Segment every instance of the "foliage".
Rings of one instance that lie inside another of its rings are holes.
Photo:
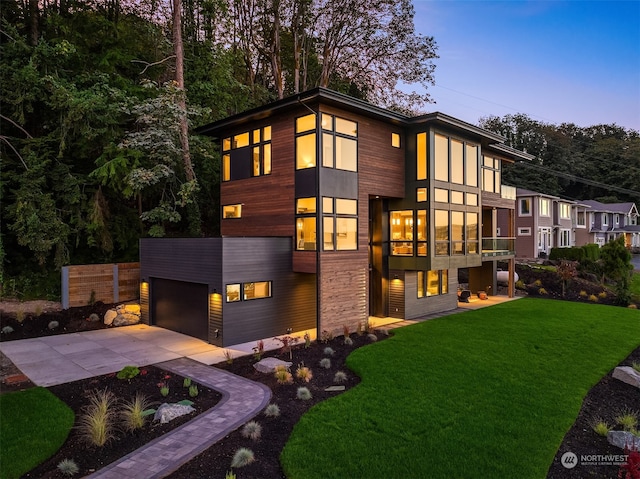
[[[161,383],[159,387],[160,387],[160,394],[164,397],[168,396],[170,389],[167,383]]]
[[[308,332],[305,332],[304,336],[305,346],[304,344],[305,349],[308,349],[311,345],[311,338]]]
[[[0,436],[2,440],[2,459],[0,463],[0,477],[7,478],[16,478],[20,477],[54,454],[62,445],[65,441],[74,424],[74,415],[72,410],[45,388],[37,387],[21,391],[5,393],[0,395]]]
[[[281,353],[285,354],[288,353],[291,360],[292,358],[292,349],[294,345],[298,342],[299,338],[288,335],[281,337],[275,337],[274,339],[278,341],[282,344],[281,349]]]
[[[197,397],[199,393],[198,386],[195,384],[193,384],[189,386],[189,396],[192,397]]]
[[[621,465],[618,475],[618,479],[636,479],[640,478],[640,452],[637,450],[625,450],[625,454],[627,454],[627,461]]]
[[[125,366],[117,373],[116,377],[119,379],[125,379],[129,380],[139,375],[140,371],[138,367],[134,366]]]
[[[47,326],[49,330],[54,330],[58,328],[59,326],[59,322],[54,320],[55,321],[50,321]]]
[[[563,260],[558,266],[556,271],[562,280],[562,297],[565,297],[567,283],[577,275],[577,266],[576,262]]]
[[[312,399],[312,395],[309,389],[305,387],[298,387],[296,395],[297,399],[303,400],[306,401]]]
[[[320,367],[327,369],[330,369],[331,367],[331,360],[328,358],[322,358],[319,363]]]
[[[286,368],[282,367],[277,367],[274,373],[277,383],[282,385],[287,384],[291,384],[293,381],[293,376]]]
[[[246,448],[239,448],[234,454],[231,464],[231,468],[237,468],[246,466],[255,461],[254,453],[250,449]]]
[[[257,346],[253,348],[253,353],[254,359],[259,362],[261,358],[264,353],[264,341],[262,340],[257,341]]]
[[[310,382],[313,376],[312,371],[307,367],[302,366],[304,365],[299,365],[299,366],[296,371],[296,378],[297,378],[305,382]]]
[[[271,403],[265,408],[264,413],[267,417],[276,417],[280,416],[280,409],[278,405],[273,403]]]
[[[346,382],[347,378],[347,376],[345,372],[341,371],[337,371],[334,376],[334,380],[332,380],[336,383],[339,383]]]
[[[116,433],[116,414],[114,410],[117,405],[117,401],[114,395],[106,389],[101,391],[92,391],[88,397],[89,404],[83,407],[83,410],[78,419],[78,423],[77,427],[82,438],[94,446],[101,447],[114,438]]]
[[[607,437],[608,433],[612,428],[607,422],[599,418],[595,418],[591,423],[591,427],[595,433],[603,437]]]
[[[617,425],[621,426],[626,431],[635,431],[638,424],[638,415],[637,411],[627,410],[622,411],[614,418]]]
[[[258,422],[254,421],[248,421],[243,427],[241,431],[242,436],[251,439],[255,441],[256,440],[260,439],[262,431],[262,426]]]
[[[622,236],[606,244],[601,248],[600,259],[603,268],[604,276],[615,283],[615,289],[618,304],[627,306],[631,298],[630,291],[630,284],[632,275],[633,267],[631,263],[631,254],[625,246],[625,238]]]
[[[183,387],[188,388],[191,386],[192,382],[191,378],[187,377],[186,376],[183,380]]]
[[[233,363],[233,355],[231,351],[226,349],[224,351],[223,349],[223,354],[228,365]]]
[[[79,472],[79,467],[73,459],[64,459],[58,463],[57,468],[60,473],[65,476],[73,476]]]
[[[402,464],[404,477],[452,478],[451,464],[455,463],[457,471],[473,471],[466,476],[484,478],[523,477],[545,477],[567,430],[572,426],[583,401],[585,392],[638,347],[637,312],[614,307],[532,298],[523,299],[467,312],[453,320],[449,317],[435,319],[395,330],[391,338],[353,352],[347,359],[347,366],[363,379],[357,388],[312,408],[296,426],[281,455],[285,476],[311,479],[331,477],[398,477],[398,464]],[[416,451],[429,451],[429,461],[407,461],[407,457],[415,457]],[[512,430],[515,424],[518,432],[504,441],[504,431]],[[465,444],[465,453],[460,455],[460,444]],[[336,461],[337,457],[348,457],[350,461]]]
[[[134,431],[143,427],[147,416],[148,415],[144,413],[152,406],[148,399],[143,395],[138,393],[133,400],[123,402],[120,416],[126,430],[130,431]]]
[[[333,356],[335,352],[331,347],[325,347],[323,351],[323,354],[327,356]]]

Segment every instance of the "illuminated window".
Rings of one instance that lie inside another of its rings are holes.
[[[474,145],[466,144],[465,147],[465,158],[466,174],[465,183],[469,186],[478,186],[478,147]]]
[[[230,154],[224,154],[222,158],[223,172],[223,181],[229,181],[230,179]]]
[[[396,148],[400,148],[401,147],[400,140],[400,135],[397,133],[392,133],[391,136],[391,143],[392,147]]]
[[[435,134],[435,151],[434,174],[436,180],[448,182],[449,180],[449,140],[446,136]]]
[[[417,248],[417,256],[427,256],[427,214],[426,210],[417,210],[417,226],[416,230]]]
[[[468,212],[466,215],[466,236],[467,254],[479,254],[479,234],[478,213],[472,212]]]
[[[249,145],[249,132],[246,132],[241,134],[233,136],[233,149],[241,148]]]
[[[333,216],[324,216],[323,219],[323,239],[324,237],[323,246],[324,251],[331,251],[335,249],[334,236],[334,224],[335,220]]]
[[[222,150],[229,153],[222,154],[222,181],[228,181],[271,174],[271,126],[265,126],[265,127],[238,134],[230,138],[226,138],[222,140]],[[247,148],[251,148],[248,152]]]
[[[262,281],[264,282],[259,282],[243,283],[243,299],[246,300],[265,298],[271,297],[271,281]]]
[[[417,271],[417,297],[419,298],[448,294],[448,270],[437,270],[435,271]]]
[[[464,151],[463,144],[460,140],[451,139],[450,146],[450,152],[451,156],[450,165],[450,182],[458,184],[464,184],[464,162],[463,153]]]
[[[326,213],[330,214],[334,212],[333,203],[333,198],[329,197],[323,197],[323,213],[328,214]]]
[[[324,130],[322,134],[322,167],[332,168],[350,171],[357,171],[357,124],[351,121],[322,113],[322,129]]]
[[[434,200],[437,202],[449,203],[449,190],[439,188],[435,188],[434,191]]]
[[[464,212],[456,211],[452,211],[450,216],[451,220],[451,229],[450,227],[452,255],[465,255],[464,232]]]
[[[560,203],[560,217],[564,219],[569,219],[571,218],[570,209],[570,204],[566,203]]]
[[[478,206],[478,195],[473,193],[466,193],[466,204],[469,206]]]
[[[416,192],[417,202],[426,202],[427,200],[427,189],[425,188],[417,188],[417,194]]]
[[[358,223],[357,200],[349,199],[323,197],[323,250],[328,251],[335,250],[339,251],[350,250],[356,250],[358,247]]]
[[[548,199],[544,198],[539,198],[539,212],[540,216],[550,216],[550,211],[549,207],[550,203]]]
[[[483,180],[482,189],[487,192],[496,193],[501,193],[501,174],[500,170],[501,166],[501,162],[499,159],[487,156],[483,156],[482,176]]]
[[[427,164],[427,137],[426,133],[418,133],[416,138],[417,142],[417,180],[423,180],[427,178],[428,167]]]
[[[529,198],[522,198],[519,202],[519,216],[531,216],[531,199]]]
[[[231,138],[225,138],[222,143],[223,147],[222,146],[223,151],[227,151],[231,149]]]
[[[296,220],[296,238],[297,250],[316,250],[316,217],[298,217]]]
[[[316,114],[310,114],[305,116],[297,118],[296,121],[296,133],[300,133],[312,130],[315,130],[316,126]]]
[[[451,202],[452,204],[456,204],[463,205],[464,203],[464,193],[459,191],[451,191]]]
[[[308,198],[300,198],[296,200],[296,214],[307,214],[316,212],[316,197],[310,197]]]
[[[449,212],[444,210],[435,210],[434,213],[435,228],[434,226],[435,236],[435,254],[439,256],[445,255],[449,255],[450,228],[449,227]]]
[[[241,218],[242,206],[241,204],[235,204],[233,205],[227,205],[223,206],[223,217],[224,219],[235,218]]]
[[[350,136],[357,137],[357,123],[352,121],[337,117],[335,117],[335,129],[336,133]]]
[[[412,210],[404,210],[402,211],[390,211],[390,227],[391,249],[391,254],[398,256],[413,256],[414,223]]]
[[[235,302],[240,301],[240,284],[229,284],[227,285],[226,286],[226,301],[229,302]]]
[[[296,137],[296,169],[301,169],[316,167],[316,133]]]

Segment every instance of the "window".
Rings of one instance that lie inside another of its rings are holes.
[[[409,210],[404,210],[402,211],[390,211],[390,222],[391,254],[398,256],[413,256],[413,225],[413,211]]]
[[[448,270],[438,270],[436,271],[417,271],[417,297],[419,298],[447,294],[448,292]]]
[[[227,205],[223,206],[223,217],[224,219],[235,218],[241,218],[242,206],[242,204],[236,204],[234,205]]]
[[[518,230],[518,235],[521,236],[530,236],[531,234],[531,228],[526,227],[528,228],[519,227]]]
[[[483,156],[483,161],[482,172],[483,182],[482,187],[483,191],[500,194],[501,190],[501,162],[499,159],[487,156]]]
[[[586,221],[585,216],[586,216],[584,211],[580,211],[578,212],[577,213],[577,225],[579,226],[583,226],[583,228],[586,224]]]
[[[478,185],[478,149],[477,145],[469,144],[457,139],[452,138],[436,133],[434,136],[434,178],[437,180],[477,187]],[[420,156],[419,157],[419,169],[420,167]],[[426,154],[426,144],[425,146],[425,156]]]
[[[614,217],[614,223],[615,225],[619,225],[620,221],[620,217],[619,214],[615,214]]]
[[[602,225],[604,226],[608,226],[608,214],[604,213],[602,215]]]
[[[463,205],[464,203],[464,194],[463,192],[455,191],[451,191],[451,202],[452,204],[456,204]]]
[[[478,195],[473,193],[466,193],[466,204],[469,206],[478,206]]]
[[[417,188],[416,201],[419,202],[426,202],[427,200],[427,189],[425,188]]]
[[[323,131],[322,136],[322,167],[332,168],[357,172],[357,123],[355,122],[323,113],[321,122]]]
[[[465,144],[466,153],[465,157],[466,173],[466,184],[469,186],[478,187],[478,147],[475,145]]]
[[[464,234],[464,212],[456,211],[451,211],[451,243],[452,255],[465,255]]]
[[[566,229],[562,229],[561,231],[560,229],[559,242],[559,246],[562,247],[569,247],[570,245],[570,230]]]
[[[230,284],[226,285],[226,302],[238,302],[242,300],[251,300],[255,299],[268,298],[272,296],[271,292],[272,286],[271,281],[264,281],[260,282],[251,282]],[[242,296],[240,293],[242,290]]]
[[[301,169],[312,168],[316,166],[316,133],[312,133],[296,137],[296,169]]]
[[[296,250],[316,250],[316,197],[308,197],[306,198],[300,198],[296,199],[296,230]]]
[[[519,216],[530,216],[531,214],[531,199],[529,198],[522,198],[519,202]]]
[[[448,137],[439,134],[435,134],[435,146],[434,144],[435,151],[434,174],[435,180],[449,182],[449,141]]]
[[[427,256],[427,214],[426,210],[418,210],[417,213],[417,256]]]
[[[540,216],[550,216],[549,204],[549,200],[545,198],[539,198],[539,212]]]
[[[400,138],[400,134],[396,133],[391,133],[391,143],[392,147],[396,148],[400,148],[401,147]]]
[[[472,212],[468,212],[466,215],[466,236],[467,254],[479,254],[479,230],[478,213]]]
[[[435,254],[438,256],[449,255],[449,242],[450,238],[449,221],[449,212],[444,210],[435,210],[434,214],[435,222]]]
[[[256,177],[271,174],[271,126],[264,127],[255,129],[250,132],[244,132],[222,140],[222,181],[227,181],[252,177]]]
[[[243,283],[243,300],[249,300],[258,299],[271,297],[271,281],[262,281],[264,282],[259,282]]]
[[[449,203],[449,190],[439,188],[435,188],[434,191],[434,200],[437,202]]]
[[[417,144],[417,180],[423,180],[427,178],[428,167],[427,162],[427,137],[426,133],[418,133],[416,138]]]
[[[560,212],[560,218],[565,219],[570,219],[571,217],[571,211],[570,204],[566,203],[561,203],[559,204]]]
[[[348,199],[323,197],[323,249],[326,251],[336,250],[340,251],[351,250],[357,250],[358,246],[358,219],[357,200],[353,199]]]
[[[316,197],[310,197],[308,198],[300,198],[296,200],[296,214],[307,214],[316,212]]]

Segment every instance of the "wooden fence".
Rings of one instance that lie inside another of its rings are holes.
[[[72,307],[85,306],[93,302],[101,301],[108,304],[139,299],[140,289],[140,263],[119,263],[117,264],[78,265],[63,267],[61,285],[63,310]]]

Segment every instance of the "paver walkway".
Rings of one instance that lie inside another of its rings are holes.
[[[145,479],[163,478],[186,463],[259,413],[268,403],[271,397],[271,390],[266,386],[216,368],[208,366],[187,358],[179,358],[154,365],[161,368],[192,379],[199,384],[220,391],[223,396],[220,402],[213,408],[170,432],[87,477],[91,478],[118,479],[128,478]]]

